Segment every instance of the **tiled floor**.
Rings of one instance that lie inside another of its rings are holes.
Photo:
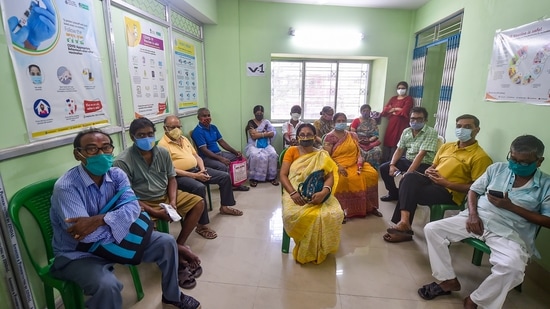
[[[380,211],[384,214],[384,218],[372,217],[351,220],[343,226],[340,251],[320,265],[298,265],[290,255],[281,253],[282,223],[281,219],[280,188],[267,183],[261,183],[247,192],[236,192],[237,207],[246,213],[241,217],[220,215],[216,208],[210,213],[211,227],[217,231],[218,237],[213,240],[207,240],[192,232],[188,243],[201,258],[204,272],[194,289],[183,291],[200,300],[203,309],[294,309],[339,308],[343,309],[376,308],[462,308],[462,299],[472,291],[489,273],[489,264],[485,255],[481,268],[470,264],[472,248],[462,244],[455,244],[451,246],[456,271],[462,284],[462,291],[430,301],[424,301],[417,294],[416,289],[432,280],[422,228],[428,220],[429,212],[428,207],[419,207],[413,227],[415,233],[414,242],[395,244],[384,243],[382,236],[387,226],[394,204],[381,202]],[[160,273],[154,264],[139,265],[142,282],[145,290],[145,298],[137,303],[129,273],[125,267],[117,267],[117,274],[124,283],[124,307],[135,309],[174,308],[161,304]],[[550,308],[546,291],[537,286],[527,276],[521,293],[514,290],[509,293],[504,308]],[[218,190],[213,190],[214,205],[219,205]],[[173,223],[170,228],[173,235],[179,232],[178,224]],[[381,183],[380,194],[385,194]]]

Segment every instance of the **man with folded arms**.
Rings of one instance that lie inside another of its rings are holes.
[[[523,282],[525,267],[531,255],[540,256],[535,247],[535,238],[540,225],[550,229],[550,176],[538,170],[544,159],[544,144],[533,135],[524,135],[516,138],[512,143],[507,158],[507,162],[498,162],[488,167],[485,173],[472,184],[468,193],[468,208],[455,216],[429,223],[424,228],[433,276],[441,283],[426,284],[417,291],[422,298],[429,300],[461,289],[460,283],[452,267],[449,245],[467,238],[476,238],[484,241],[491,250],[489,261],[492,265],[491,273],[463,302],[464,308],[470,309],[480,307],[492,309],[502,308],[509,291]]]
[[[113,262],[87,252],[76,251],[78,242],[87,243],[101,242],[105,243],[120,242],[129,232],[129,228],[142,211],[132,189],[128,189],[119,197],[118,201],[123,201],[117,209],[103,214],[98,213],[117,193],[122,188],[129,187],[130,183],[124,171],[112,166],[114,145],[109,135],[98,129],[92,128],[81,132],[75,137],[73,154],[79,165],[71,169],[57,180],[52,194],[50,214],[53,231],[52,245],[55,255],[55,259],[50,271],[54,277],[74,282],[81,287],[85,295],[92,295],[86,301],[86,308],[122,309],[122,300],[121,291],[123,286],[113,273]],[[162,302],[173,305],[181,309],[200,309],[200,303],[192,297],[181,293],[178,286],[177,267],[177,244],[171,235],[153,231],[142,258],[142,262],[155,262],[162,272]]]
[[[221,202],[220,213],[238,216],[243,215],[242,211],[238,210],[233,207],[236,203],[232,189],[230,177],[228,173],[214,169],[206,170],[203,160],[197,154],[195,149],[187,138],[182,134],[180,120],[175,116],[171,115],[166,117],[164,121],[164,128],[165,134],[159,141],[158,145],[167,149],[170,154],[177,175],[176,180],[178,184],[178,189],[187,192],[201,196],[204,199],[206,195],[206,188],[205,184],[219,184]],[[205,207],[195,231],[202,236],[208,239],[217,238],[217,233],[206,226],[209,222],[207,206]]]

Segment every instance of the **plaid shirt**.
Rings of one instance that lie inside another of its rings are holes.
[[[406,149],[405,155],[406,159],[413,161],[417,154],[422,150],[426,151],[426,154],[423,159],[421,163],[429,164],[431,165],[437,151],[438,141],[438,135],[436,131],[431,127],[424,125],[420,132],[414,138],[413,134],[413,130],[409,127],[404,130],[397,145],[398,148],[402,149]]]

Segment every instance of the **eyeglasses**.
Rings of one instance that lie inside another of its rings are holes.
[[[314,138],[315,135],[311,134],[300,134],[298,137],[301,139],[309,139]]]
[[[424,118],[422,117],[411,117],[410,120],[412,122],[423,122],[424,120]]]
[[[84,147],[77,147],[76,149],[80,150],[84,150],[88,155],[94,155],[98,154],[99,150],[100,150],[104,153],[108,154],[112,153],[115,147],[111,144],[108,144],[101,147],[96,147],[98,146],[91,145]]]
[[[182,126],[181,125],[177,125],[175,126],[164,126],[170,131],[174,129],[177,128],[181,129]]]
[[[528,166],[538,161],[540,158],[536,157],[538,158],[534,161],[530,162],[521,162],[517,161],[513,158],[511,157],[511,153],[508,153],[507,157],[506,159],[511,161],[515,163],[520,165],[521,166]]]
[[[146,133],[139,133],[134,136],[137,140],[138,139],[149,137],[154,137],[155,135],[155,133],[153,132],[150,132]]]

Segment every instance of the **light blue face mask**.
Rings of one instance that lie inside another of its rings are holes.
[[[154,147],[156,142],[155,137],[146,137],[144,138],[135,138],[135,143],[138,148],[144,151],[149,151]]]
[[[462,128],[456,128],[455,130],[455,134],[459,141],[464,142],[469,141],[472,137],[471,138],[472,129]]]
[[[424,126],[424,123],[422,122],[410,122],[410,126],[413,130],[417,131],[421,130]]]
[[[112,166],[115,157],[111,154],[97,154],[97,155],[86,157],[86,162],[85,167],[90,173],[94,175],[98,176],[105,175]]]
[[[347,123],[335,123],[335,130],[340,131],[342,131],[346,129],[347,127]]]
[[[42,84],[42,77],[40,76],[31,76],[31,81],[32,79],[33,84]]]

